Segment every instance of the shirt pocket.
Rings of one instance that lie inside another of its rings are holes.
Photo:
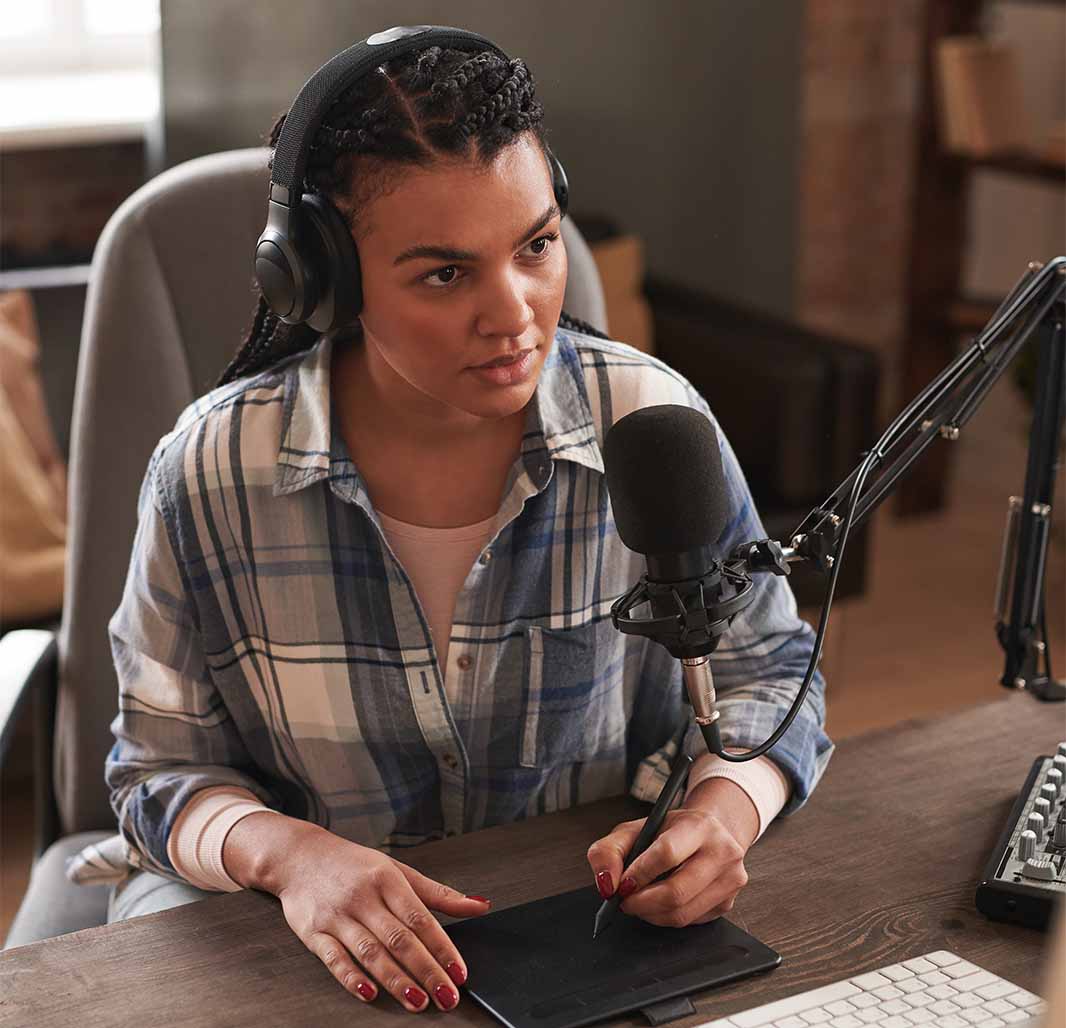
[[[566,630],[527,626],[524,691],[525,715],[519,750],[520,767],[549,767],[601,758],[625,751],[626,723],[623,686],[624,639],[608,618]]]

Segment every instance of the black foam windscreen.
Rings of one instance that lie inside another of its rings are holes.
[[[666,404],[638,409],[617,421],[608,431],[603,448],[607,487],[620,537],[629,549],[642,554],[680,553],[716,543],[728,520],[728,499],[717,434],[709,419],[697,410],[680,405]]]

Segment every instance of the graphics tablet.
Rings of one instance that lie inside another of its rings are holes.
[[[468,967],[469,978],[463,987],[477,1003],[510,1028],[574,1028],[777,967],[780,955],[723,918],[707,924],[681,928],[659,927],[618,911],[609,927],[593,941],[594,918],[602,900],[595,886],[588,887],[445,926]]]

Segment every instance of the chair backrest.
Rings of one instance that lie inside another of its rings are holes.
[[[269,149],[256,147],[197,158],[163,172],[128,198],[109,220],[95,249],[83,323],[71,428],[68,545],[64,609],[59,639],[59,675],[54,746],[54,782],[60,834],[115,826],[104,780],[104,761],[113,741],[109,726],[117,711],[117,686],[106,625],[120,602],[135,532],[138,490],[154,446],[173,426],[183,407],[213,387],[250,325],[256,299],[250,257],[265,220]],[[604,296],[596,265],[578,229],[568,217],[562,229],[570,263],[564,309],[606,332]]]

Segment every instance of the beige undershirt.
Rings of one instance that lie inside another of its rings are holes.
[[[456,598],[474,564],[493,535],[497,515],[472,525],[445,529],[414,526],[377,512],[387,541],[410,577],[430,627],[449,702],[455,703],[458,671],[449,668],[448,655]],[[200,889],[230,892],[242,888],[226,871],[221,857],[226,835],[239,820],[250,813],[273,811],[247,790],[236,786],[217,786],[198,791],[178,816],[168,840],[168,855],[177,872]],[[778,767],[765,756],[738,765],[707,754],[693,767],[686,793],[708,777],[729,777],[748,793],[760,817],[760,837],[790,796],[790,784]]]

